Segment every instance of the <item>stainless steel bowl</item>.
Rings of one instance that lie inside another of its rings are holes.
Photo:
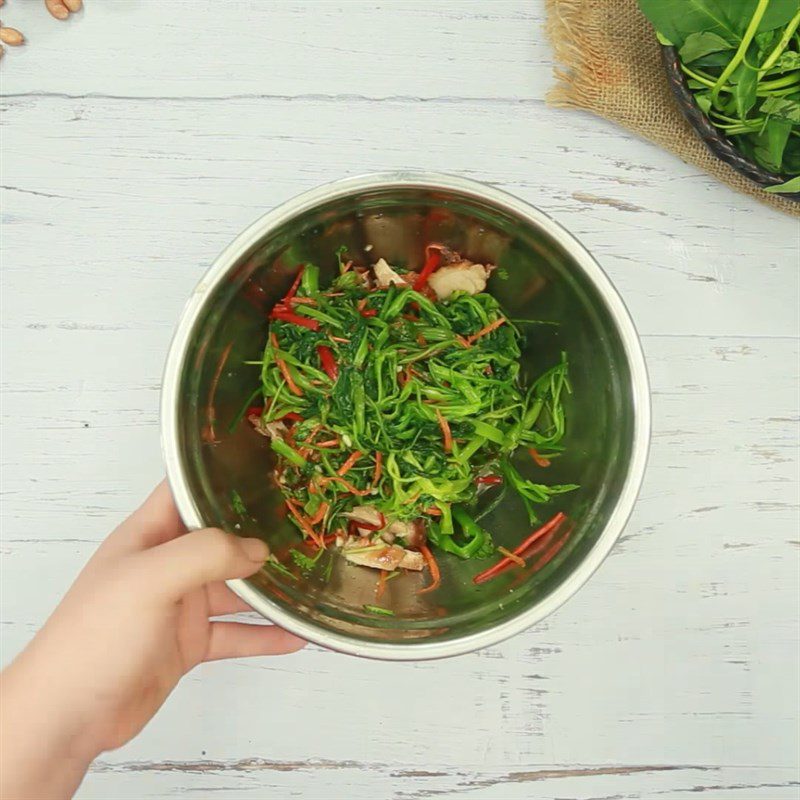
[[[297,544],[298,533],[281,513],[282,503],[269,478],[273,463],[267,442],[243,425],[230,428],[239,408],[259,383],[259,368],[244,362],[261,359],[268,309],[285,292],[299,264],[310,261],[322,267],[323,281],[335,272],[335,250],[343,244],[362,258],[419,267],[425,243],[439,240],[476,260],[501,266],[489,287],[512,316],[559,323],[529,326],[523,367],[534,376],[555,362],[561,350],[568,351],[573,392],[568,399],[567,453],[548,469],[547,482],[577,482],[580,490],[560,497],[543,514],[564,510],[575,523],[569,543],[551,563],[533,577],[517,569],[477,588],[471,576],[487,565],[441,556],[442,587],[422,596],[415,594],[419,575],[389,582],[382,604],[394,610],[395,616],[375,616],[363,608],[374,601],[375,572],[336,560],[329,581],[314,577],[290,581],[268,567],[249,580],[230,581],[231,588],[264,617],[309,640],[350,654],[396,660],[425,659],[459,654],[496,643],[540,621],[579,589],[609,552],[630,515],[643,476],[649,441],[650,407],[645,363],[634,325],[612,284],[588,252],[564,229],[539,210],[495,188],[460,178],[426,173],[398,172],[352,178],[320,187],[287,202],[255,222],[221,254],[194,291],[181,318],[167,359],[162,396],[162,437],[168,476],[182,517],[190,528],[213,525],[246,535],[263,536],[278,554]],[[520,505],[510,498],[484,523],[499,544],[514,547],[531,529]],[[232,490],[240,495],[248,511],[242,517],[232,506]]]

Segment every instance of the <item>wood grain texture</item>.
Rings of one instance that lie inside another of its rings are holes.
[[[542,30],[544,11],[540,4],[505,2],[397,0],[385,3],[354,0],[298,2],[239,0],[218,5],[208,0],[109,0],[87,3],[85,13],[66,24],[42,18],[36,3],[11,5],[3,16],[25,32],[31,45],[15,62],[5,90],[11,92],[90,94],[139,97],[197,97],[331,95],[365,96],[528,98],[550,78],[551,58]],[[60,71],[50,68],[56,62],[64,66]]]
[[[596,119],[543,105],[552,62],[541,30],[542,4],[521,2],[269,3],[87,0],[87,13],[61,26],[35,4],[8,3],[2,18],[25,32],[31,44],[2,64],[2,337],[2,568],[0,644],[4,663],[29,640],[97,544],[161,476],[157,399],[162,365],[175,319],[207,264],[247,223],[290,196],[326,180],[370,170],[413,167],[449,171],[497,184],[540,206],[580,238],[620,288],[642,334],[653,385],[654,431],[649,471],[635,515],[608,561],[576,597],[541,625],[497,647],[444,662],[400,665],[359,661],[313,647],[291,657],[206,665],[189,675],[141,738],[95,765],[80,798],[263,797],[435,798],[465,795],[478,800],[540,797],[788,800],[798,796],[799,436],[798,224],[732,192],[652,146]]]

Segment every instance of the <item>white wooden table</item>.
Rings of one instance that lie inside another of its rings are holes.
[[[8,0],[1,17],[27,34],[29,45],[6,53],[2,66],[2,537],[2,657],[5,664],[32,636],[97,544],[162,475],[157,415],[160,375],[172,327],[193,286],[215,255],[251,220],[296,193],[340,176],[393,168],[437,169],[492,182],[538,205],[576,234],[598,258],[625,297],[642,335],[653,382],[654,434],[650,465],[639,504],[619,545],[589,585],[548,621],[500,646],[449,661],[405,665],[365,662],[311,647],[297,656],[207,665],[189,675],[140,739],[98,763],[80,791],[81,798],[436,798],[714,798],[781,799],[798,797],[798,274],[798,222],[735,193],[653,146],[599,119],[545,106],[552,65],[539,2],[272,2],[252,0],[86,0],[86,12],[59,24],[34,0]]]

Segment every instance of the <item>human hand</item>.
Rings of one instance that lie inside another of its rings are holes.
[[[68,797],[77,786],[89,763],[102,751],[119,747],[140,732],[184,674],[203,661],[244,656],[284,654],[303,648],[305,642],[275,626],[213,620],[209,618],[250,609],[225,586],[224,579],[247,577],[259,570],[269,553],[266,544],[258,539],[242,539],[215,529],[185,532],[166,482],[159,485],[145,502],[103,542],[41,631],[2,676],[0,733],[2,737],[0,798]],[[40,783],[59,776],[52,759],[72,778],[55,786]]]

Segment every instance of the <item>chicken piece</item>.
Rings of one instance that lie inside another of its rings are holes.
[[[408,285],[406,280],[400,275],[387,263],[385,259],[381,258],[374,264],[374,272],[378,288],[382,289],[387,288],[393,284],[401,287]]]
[[[349,518],[354,525],[359,535],[369,537],[376,531],[382,531],[386,525],[386,519],[384,515],[372,506],[357,506],[351,511],[342,515]],[[389,538],[382,534],[382,538],[390,544],[392,543],[394,537]]]
[[[284,439],[289,430],[283,421],[279,421],[264,423],[260,414],[251,414],[248,419],[258,433],[270,439],[276,438],[280,439]]]
[[[484,265],[472,263],[468,261],[462,261],[451,265],[441,267],[429,277],[428,284],[434,291],[440,300],[446,299],[456,291],[464,291],[470,294],[475,294],[485,291],[489,271]]]
[[[380,530],[387,524],[384,515],[372,506],[365,505],[358,506],[343,515],[349,519],[353,520],[356,524],[363,523],[368,526],[368,530]]]
[[[404,555],[402,560],[400,563],[400,568],[416,571],[422,571],[425,566],[425,561],[422,553],[416,551],[404,550]]]
[[[346,559],[352,563],[362,566],[388,571],[393,571],[399,568],[421,571],[424,566],[424,557],[419,553],[410,551],[398,546],[388,545],[367,550],[360,548],[351,548],[345,547],[342,551]],[[348,552],[348,550],[355,550],[355,552]]]
[[[345,547],[342,552],[347,560],[355,564],[381,570],[394,571],[403,561],[405,551],[402,548],[388,545],[376,547],[372,549]]]
[[[419,547],[426,543],[426,537],[423,525],[418,519],[412,522],[396,520],[388,525],[385,532],[391,536],[393,541],[395,537],[401,538],[408,547]]]

